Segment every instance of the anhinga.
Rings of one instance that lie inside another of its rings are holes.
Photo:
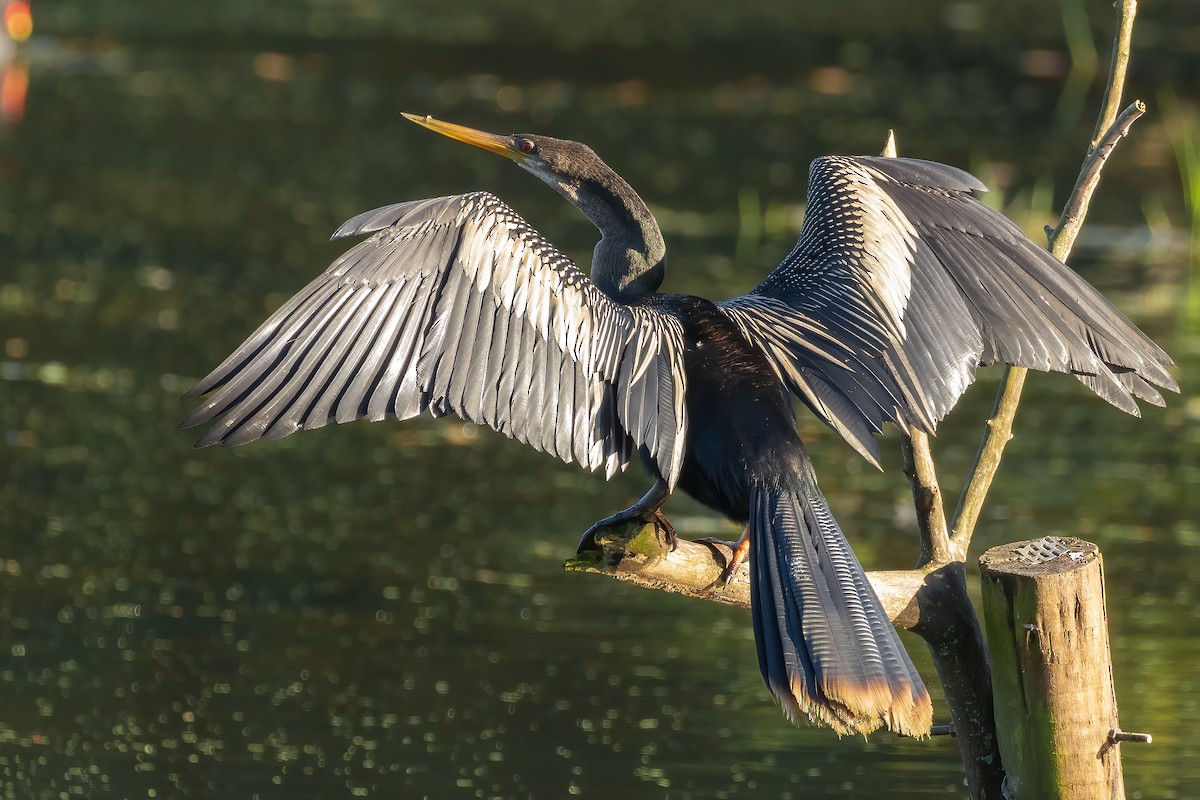
[[[600,230],[589,277],[497,197],[485,192],[400,203],[361,214],[341,225],[334,238],[371,233],[283,306],[187,396],[211,394],[183,424],[215,423],[197,445],[234,445],[350,420],[452,413],[609,476],[637,454],[656,483],[636,505],[597,524],[653,517],[676,486],[748,528],[755,639],[764,680],[789,718],[809,717],[842,732],[867,732],[885,724],[901,733],[924,734],[932,721],[929,696],[818,488],[811,461],[796,431],[789,390],[871,462],[878,464],[875,436],[885,422],[931,432],[972,380],[977,366],[998,362],[1073,374],[1104,400],[1137,415],[1135,398],[1162,405],[1154,385],[1177,391],[1167,355],[1082,279],[969,193],[985,188],[976,178],[950,166],[907,158],[822,156],[811,164],[806,218],[796,247],[752,293],[723,302],[656,292],[664,275],[667,248],[653,216],[632,188],[584,144],[536,135],[501,136],[405,114],[425,128],[512,159],[572,202]]]

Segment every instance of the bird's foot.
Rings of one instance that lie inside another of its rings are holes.
[[[597,534],[603,530],[622,526],[635,521],[645,525],[654,525],[662,534],[671,552],[676,549],[678,536],[673,526],[660,509],[645,509],[634,506],[598,521],[585,531],[577,545],[577,553],[582,553],[586,551],[600,549],[596,539]]]
[[[737,571],[745,560],[749,550],[749,532],[747,527],[736,543],[723,540],[713,537],[706,537],[694,540],[697,542],[712,545],[722,545],[723,548],[714,548],[724,557],[724,547],[731,551],[726,560],[726,565],[723,571],[721,580],[724,586],[728,586]]]

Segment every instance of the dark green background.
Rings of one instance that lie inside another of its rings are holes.
[[[745,292],[790,248],[801,218],[807,162],[819,153],[876,153],[893,126],[903,153],[964,165],[994,188],[989,197],[1035,235],[1056,218],[1091,134],[1109,48],[1113,13],[1108,2],[625,2],[551,3],[215,0],[187,3],[35,2],[36,34],[15,56],[31,80],[24,118],[0,127],[0,797],[671,797],[908,797],[963,794],[954,742],[848,738],[786,724],[760,684],[747,614],[559,571],[581,529],[640,495],[647,481],[635,470],[610,483],[456,420],[350,425],[236,450],[192,451],[179,395],[345,246],[325,239],[345,217],[388,202],[485,188],[500,194],[568,253],[586,263],[595,233],[575,210],[511,164],[422,131],[398,118],[402,109],[502,132],[530,131],[587,141],[638,189],[661,219],[671,253],[667,289],[724,298]],[[1128,92],[1152,107],[1113,158],[1072,263],[1178,359],[1184,393],[1137,421],[1110,408],[1065,376],[1031,376],[1013,440],[973,549],[1058,532],[1098,541],[1106,557],[1115,672],[1124,727],[1155,734],[1154,745],[1124,747],[1129,797],[1200,797],[1197,579],[1200,544],[1197,252],[1187,196],[1200,200],[1200,173],[1180,174],[1179,153],[1200,161],[1200,5],[1177,0],[1143,4]],[[884,444],[887,472],[879,474],[807,416],[800,421],[832,505],[868,567],[906,568],[916,557],[912,512],[893,434]],[[997,372],[988,369],[934,442],[947,494],[955,497],[991,401]],[[684,497],[666,508],[684,532],[737,534]],[[929,676],[923,644],[907,640]]]

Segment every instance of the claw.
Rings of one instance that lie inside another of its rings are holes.
[[[653,522],[660,531],[662,532],[671,552],[675,551],[677,547],[678,536],[676,530],[663,513],[659,510],[655,510],[653,516]]]
[[[584,553],[586,551],[600,549],[596,541],[596,533],[599,528],[599,522],[586,530],[581,537],[577,545],[576,555]]]

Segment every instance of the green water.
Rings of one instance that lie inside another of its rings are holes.
[[[751,288],[790,247],[800,218],[807,161],[822,152],[878,152],[887,127],[896,127],[902,152],[971,167],[1031,232],[1054,220],[1089,136],[1103,76],[1087,66],[1107,53],[1108,3],[840,3],[804,11],[782,3],[638,7],[614,0],[573,8],[370,0],[281,4],[220,1],[168,9],[147,2],[36,4],[36,35],[17,55],[30,77],[24,117],[0,129],[0,797],[602,797],[644,798],[957,796],[963,793],[955,743],[876,735],[866,741],[786,724],[760,684],[747,613],[560,572],[583,528],[642,494],[647,482],[635,470],[608,483],[488,432],[450,420],[335,427],[245,449],[193,451],[179,395],[340,251],[326,236],[353,213],[393,201],[485,188],[499,193],[568,253],[585,261],[595,235],[578,213],[513,165],[404,124],[401,109],[499,131],[535,131],[587,141],[636,186],[662,220],[672,258],[667,289],[727,298]],[[1190,232],[1167,126],[1196,113],[1200,9],[1182,0],[1143,8],[1130,91],[1158,108],[1168,88],[1178,96],[1178,117],[1152,112],[1113,158],[1074,264],[1177,358],[1184,393],[1139,420],[1117,413],[1064,376],[1031,376],[1014,439],[973,549],[1058,532],[1098,541],[1106,557],[1115,672],[1124,727],[1154,733],[1154,745],[1124,747],[1129,797],[1200,797],[1197,579],[1200,566],[1199,317],[1188,308]],[[908,567],[917,552],[895,437],[884,444],[886,472],[879,474],[808,417],[800,422],[832,505],[868,567]],[[934,442],[946,490],[953,498],[974,450],[997,376],[988,370]],[[666,508],[684,532],[737,534],[684,497]],[[921,642],[908,640],[921,667],[932,676]]]

